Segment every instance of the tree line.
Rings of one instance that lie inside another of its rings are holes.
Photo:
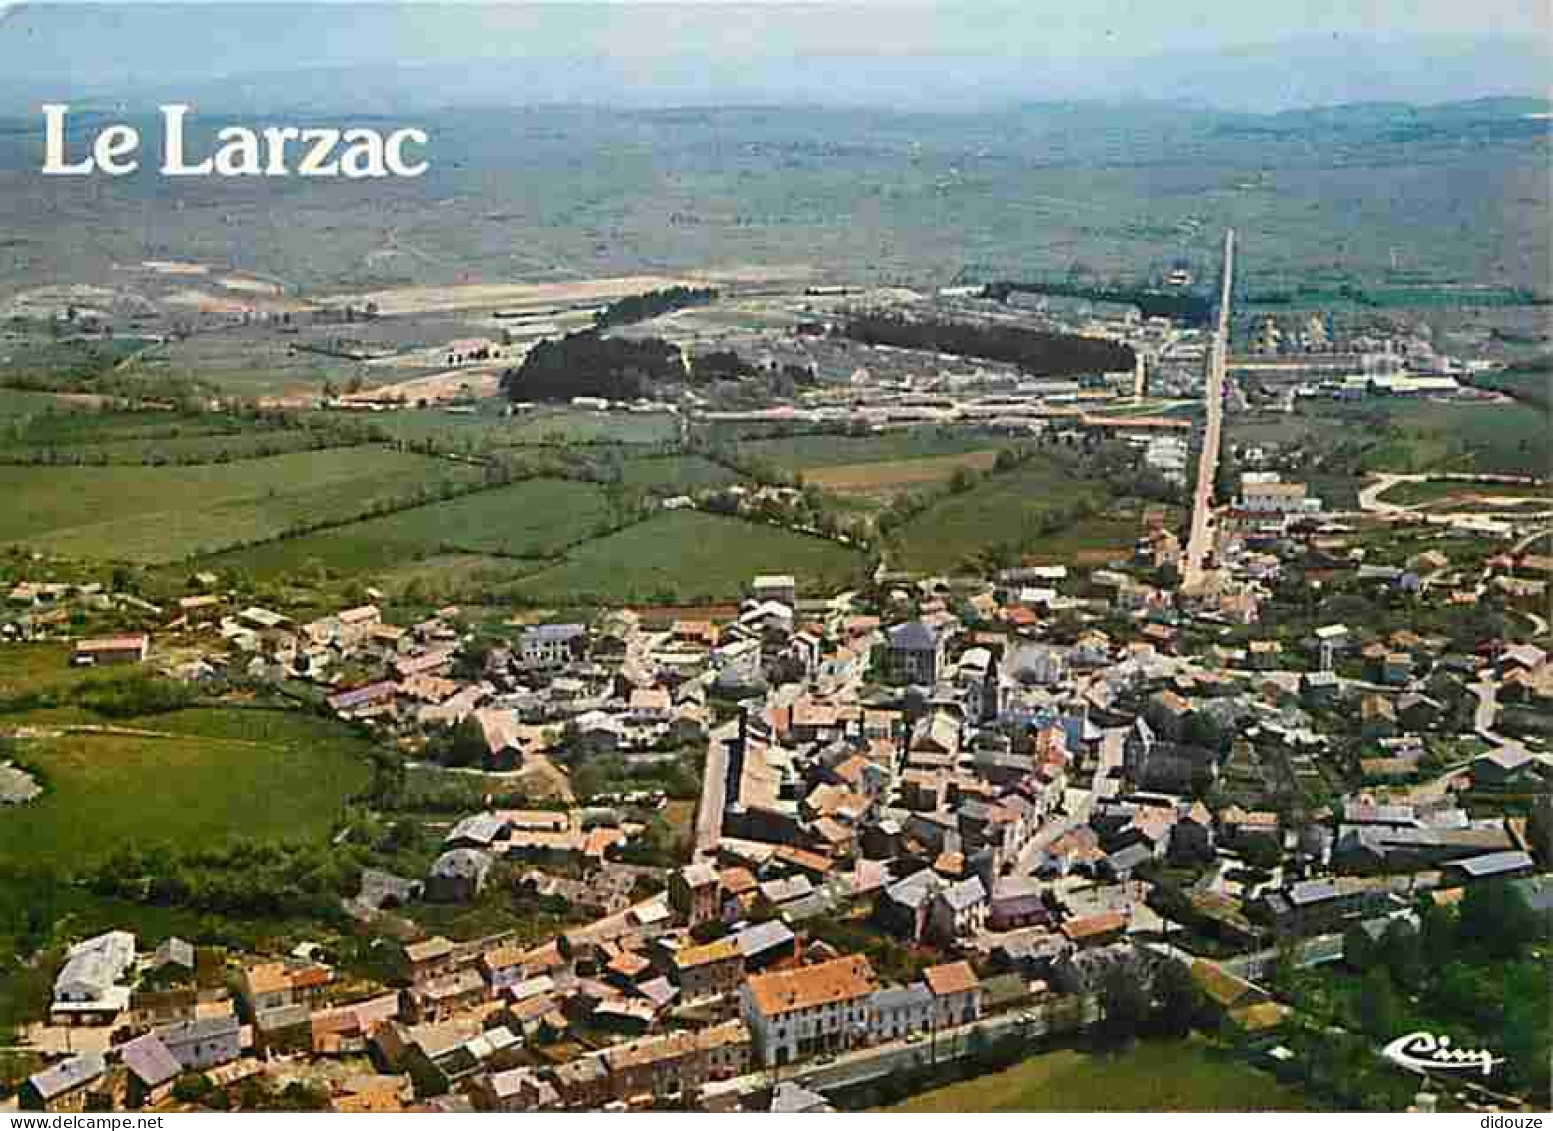
[[[501,377],[501,392],[511,400],[565,402],[580,396],[630,401],[646,396],[664,384],[682,384],[686,379],[686,365],[678,347],[660,338],[631,339],[602,337],[597,331],[587,330],[541,342],[531,349],[518,368],[506,370]]]
[[[1547,941],[1547,918],[1530,907],[1518,886],[1502,880],[1471,884],[1455,910],[1423,898],[1416,909],[1416,922],[1394,917],[1373,933],[1362,926],[1350,926],[1344,935],[1343,973],[1326,968],[1280,970],[1279,983],[1302,1017],[1287,1036],[1309,1085],[1364,1110],[1394,1110],[1399,1091],[1405,1097],[1414,1086],[1374,1057],[1374,1046],[1416,1029],[1449,1036],[1457,1048],[1489,1048],[1505,1060],[1495,1071],[1495,1086],[1522,1094],[1547,1096],[1553,1037],[1547,1024],[1548,970],[1538,951]]]
[[[835,334],[867,344],[951,354],[1011,364],[1034,376],[1052,377],[1132,370],[1136,358],[1131,347],[1105,339],[1038,331],[1012,326],[970,324],[931,319],[914,320],[882,311],[849,314],[836,326]]]
[[[719,292],[714,288],[691,288],[680,285],[625,297],[617,300],[595,314],[594,325],[599,330],[643,321],[681,309],[709,304],[718,298]]]

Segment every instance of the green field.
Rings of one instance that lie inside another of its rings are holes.
[[[738,453],[784,468],[797,470],[922,459],[993,450],[1006,445],[1006,441],[985,433],[937,428],[916,428],[894,432],[856,437],[831,434],[803,435],[783,438],[748,440],[738,444]]]
[[[1421,468],[1501,474],[1548,476],[1550,425],[1549,414],[1525,404],[1494,404],[1414,402],[1398,406],[1391,414],[1394,425],[1406,435],[1416,451],[1415,459]]]
[[[1381,501],[1401,505],[1408,505],[1438,503],[1452,499],[1475,504],[1478,509],[1483,509],[1483,504],[1476,501],[1486,497],[1545,499],[1548,494],[1548,487],[1519,487],[1506,484],[1480,483],[1449,480],[1428,480],[1420,482],[1403,482],[1395,485],[1381,495]]]
[[[399,563],[373,575],[376,584],[404,598],[404,590],[413,585],[428,604],[478,604],[497,589],[531,573],[536,565],[533,561],[473,554],[438,553],[417,560]]]
[[[708,488],[726,486],[738,481],[739,476],[725,467],[701,456],[636,456],[619,461],[621,481],[625,486],[659,493],[690,493]]]
[[[948,571],[960,565],[965,557],[986,546],[999,543],[1035,543],[1040,537],[1039,524],[1048,510],[1073,504],[1094,490],[1055,461],[1039,455],[1013,471],[985,479],[970,490],[941,499],[904,526],[900,532],[900,568],[924,572]]]
[[[660,413],[601,412],[568,408],[544,408],[531,410],[511,418],[506,442],[511,445],[546,443],[588,443],[653,444],[673,441],[678,433],[679,421],[677,417]]]
[[[516,593],[532,598],[559,601],[593,598],[610,601],[666,600],[671,603],[685,603],[704,598],[727,598],[743,593],[755,575],[774,571],[793,574],[807,594],[841,588],[856,581],[864,567],[863,555],[832,542],[750,522],[687,511],[676,510],[575,548],[562,563],[533,575],[514,587]]]
[[[111,667],[76,667],[71,665],[72,649],[68,644],[48,642],[27,642],[0,645],[0,703],[24,696],[39,695],[66,695],[81,684],[121,678],[124,670]]]
[[[1298,447],[1311,456],[1340,447],[1362,455],[1363,468],[1368,471],[1416,472],[1431,471],[1475,472],[1548,476],[1549,416],[1525,403],[1494,403],[1376,400],[1353,404],[1311,404],[1291,416],[1261,417],[1253,421],[1230,419],[1227,434],[1233,443],[1270,443]]]
[[[1141,530],[1141,515],[1123,510],[1083,519],[1046,538],[1041,539],[1031,554],[1042,563],[1076,566],[1100,566],[1112,560],[1129,557]]]
[[[338,724],[299,714],[260,710],[195,709],[115,725],[112,733],[75,731],[20,741],[21,758],[44,774],[48,790],[41,799],[6,812],[0,823],[0,862],[49,863],[69,871],[105,857],[121,844],[209,847],[236,837],[314,839],[328,832],[346,798],[363,788],[369,777],[366,744]]]
[[[51,405],[7,414],[0,404],[0,461],[98,464],[177,463],[225,462],[345,445],[350,442],[341,429],[328,428],[323,420],[308,428],[286,427],[283,421],[213,414],[196,416],[159,411],[55,411]]]
[[[260,581],[295,571],[320,567],[341,573],[358,573],[402,567],[405,563],[453,549],[513,557],[545,558],[557,556],[566,545],[589,536],[609,515],[603,491],[595,485],[570,481],[530,480],[290,539],[211,556],[204,565],[249,571]]]
[[[14,425],[18,421],[34,416],[54,413],[64,414],[82,411],[84,407],[81,402],[50,393],[0,387],[0,426]]]
[[[1311,1100],[1269,1075],[1199,1043],[1143,1043],[1126,1052],[1107,1057],[1065,1049],[1033,1057],[1003,1071],[929,1091],[885,1111],[903,1113],[1038,1112],[1302,1112],[1312,1110]]]
[[[1474,385],[1500,391],[1532,406],[1546,406],[1553,402],[1553,366],[1548,366],[1545,361],[1541,368],[1509,369],[1499,372],[1477,375],[1473,380]]]
[[[168,341],[148,350],[119,371],[124,375],[150,381],[197,381],[213,387],[225,396],[256,398],[280,395],[321,396],[327,381],[341,387],[359,369],[355,362],[318,353],[292,350],[290,340],[258,330],[246,336],[227,334],[199,334],[180,341]]]
[[[91,391],[91,385],[148,343],[136,339],[55,341],[47,337],[33,336],[20,341],[0,343],[0,385],[16,388],[65,391]]]
[[[104,409],[93,411],[49,412],[50,405],[38,404],[29,412],[23,405],[15,415],[0,414],[0,426],[8,444],[20,447],[49,447],[72,448],[118,443],[163,441],[234,433],[264,427],[257,424],[246,427],[234,418],[210,414],[187,414],[156,410],[138,411]]]
[[[506,402],[482,401],[475,412],[454,412],[433,408],[408,408],[387,412],[364,414],[357,412],[326,411],[315,414],[327,420],[348,421],[365,419],[370,425],[395,439],[415,443],[432,442],[445,451],[472,450],[512,443],[514,423],[502,413]]]
[[[183,467],[0,467],[0,494],[12,501],[0,513],[0,543],[21,543],[38,550],[85,559],[164,563],[250,541],[274,537],[307,522],[350,519],[373,506],[406,499],[444,483],[461,484],[480,480],[479,468],[375,448],[355,448],[291,454],[230,464]]]
[[[679,426],[676,417],[660,413],[601,412],[560,407],[532,408],[507,416],[505,399],[479,401],[474,412],[450,412],[433,408],[409,408],[370,415],[370,422],[395,438],[413,442],[434,441],[446,450],[517,447],[542,444],[579,443],[642,445],[674,441]],[[360,414],[331,412],[322,415],[332,418],[359,418]]]
[[[985,450],[951,455],[811,468],[804,473],[805,482],[819,487],[839,498],[884,500],[902,491],[935,486],[950,480],[961,471],[982,473],[995,467],[996,453]]]

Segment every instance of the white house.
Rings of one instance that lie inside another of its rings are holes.
[[[724,687],[745,687],[760,682],[762,651],[760,642],[750,638],[743,638],[718,647],[710,655],[710,665],[717,674],[717,681]]]
[[[1315,646],[1320,658],[1323,670],[1330,669],[1334,658],[1338,654],[1350,650],[1353,645],[1353,639],[1350,631],[1345,625],[1335,624],[1320,627],[1314,630],[1313,636]]]
[[[870,1000],[876,988],[874,973],[866,957],[855,954],[807,966],[752,976],[740,991],[742,1014],[754,1040],[757,1056],[766,1067],[787,1064],[816,1054],[847,1049],[862,1043],[869,1034]]]
[[[582,624],[544,624],[530,627],[520,634],[517,646],[519,661],[525,668],[536,669],[564,666],[574,659],[587,630]]]
[[[116,1014],[128,1006],[130,988],[118,984],[133,966],[136,958],[135,935],[124,931],[111,931],[76,944],[67,953],[66,960],[55,979],[53,1013],[64,1019],[84,1019],[89,1016]]]
[[[1308,496],[1306,484],[1282,482],[1277,474],[1269,472],[1257,473],[1247,472],[1242,477],[1240,508],[1248,512],[1280,514],[1303,513],[1320,509],[1320,501]]]
[[[926,968],[923,973],[924,982],[933,997],[936,1027],[943,1028],[964,1025],[981,1017],[983,1006],[983,989],[979,978],[968,962],[963,960]]]
[[[752,597],[759,602],[777,602],[790,608],[796,604],[796,583],[793,575],[762,575],[756,577],[751,586]]]
[[[878,990],[870,997],[870,1038],[877,1042],[899,1040],[913,1033],[927,1031],[934,1026],[935,999],[926,985],[921,982],[906,986],[893,986]]]
[[[952,885],[935,896],[929,913],[931,933],[939,940],[950,942],[978,932],[984,925],[989,905],[988,894],[979,876],[971,876]]]

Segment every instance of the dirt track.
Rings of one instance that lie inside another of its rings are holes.
[[[688,283],[686,279],[649,275],[560,283],[520,284],[469,283],[444,286],[418,285],[361,293],[332,295],[319,300],[320,305],[363,305],[369,302],[376,303],[379,313],[388,316],[503,308],[562,306],[578,303],[605,302],[627,296]]]
[[[342,398],[347,401],[372,400],[387,396],[399,396],[409,401],[435,401],[462,396],[465,385],[476,396],[490,396],[497,393],[501,371],[509,363],[505,362],[501,366],[476,368],[456,368],[402,382],[377,386]]]

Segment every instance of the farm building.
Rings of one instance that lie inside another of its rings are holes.
[[[96,666],[110,664],[142,663],[146,660],[149,650],[149,637],[144,634],[82,639],[76,642],[72,662],[79,666]]]

